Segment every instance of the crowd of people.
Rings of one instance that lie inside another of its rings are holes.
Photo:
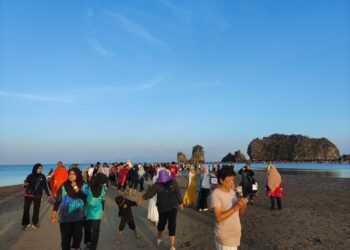
[[[186,207],[195,209],[199,212],[213,211],[215,222],[215,243],[216,249],[229,250],[237,249],[240,243],[241,233],[240,217],[244,215],[245,208],[248,203],[252,204],[257,191],[257,183],[254,178],[254,173],[249,163],[237,172],[241,175],[241,181],[236,185],[234,179],[235,175],[234,166],[208,166],[204,164],[192,165],[180,165],[175,163],[149,164],[139,164],[133,165],[129,160],[125,162],[108,164],[99,162],[86,166],[82,172],[79,164],[73,164],[67,169],[58,161],[56,169],[52,169],[47,177],[42,172],[43,166],[39,163],[33,166],[32,172],[25,180],[24,208],[22,222],[23,229],[40,228],[39,219],[40,204],[45,191],[48,201],[53,205],[51,219],[51,224],[59,223],[62,249],[79,249],[83,240],[86,249],[96,249],[98,244],[101,221],[104,216],[104,203],[107,189],[114,186],[111,192],[117,190],[115,199],[116,205],[119,209],[120,224],[117,230],[117,244],[122,244],[122,233],[126,225],[138,236],[132,211],[132,207],[141,205],[144,200],[148,200],[148,217],[158,228],[157,241],[158,245],[162,243],[165,226],[168,225],[170,250],[175,250],[176,224],[177,213]],[[282,179],[276,168],[270,163],[267,168],[266,192],[271,201],[271,209],[275,209],[275,201],[278,209],[282,209]],[[186,175],[186,187],[183,197],[176,179],[179,174]],[[31,203],[35,203],[31,224],[29,214]],[[145,190],[144,183],[150,181],[149,189]],[[141,199],[136,200],[137,192],[141,192]],[[210,203],[208,207],[208,197],[212,190]]]

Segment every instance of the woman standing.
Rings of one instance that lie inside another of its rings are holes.
[[[143,192],[144,190],[144,181],[145,171],[142,165],[140,165],[142,164],[138,165],[138,175],[140,187],[140,192]]]
[[[175,245],[176,224],[176,220],[178,208],[182,201],[179,187],[175,179],[172,178],[167,170],[163,169],[159,171],[159,175],[157,179],[156,178],[156,183],[152,185],[137,203],[139,205],[145,200],[149,199],[156,195],[157,195],[157,206],[159,214],[159,221],[157,226],[158,232],[158,237],[157,242],[158,246],[162,241],[163,237],[163,232],[165,228],[166,224],[168,224],[169,234],[169,238],[170,250],[175,250],[174,243]]]
[[[33,214],[32,221],[32,228],[39,228],[39,216],[41,200],[43,194],[43,190],[44,190],[49,200],[51,198],[47,183],[46,178],[44,174],[42,174],[42,166],[40,163],[36,163],[32,169],[32,174],[28,175],[24,183],[24,187],[26,188],[24,198],[25,196],[24,204],[24,208],[22,220],[22,224],[24,231],[30,227],[30,208],[32,201],[34,204]]]
[[[244,216],[244,208],[248,201],[245,197],[239,201],[233,189],[234,187],[234,177],[235,173],[231,167],[222,167],[218,172],[218,177],[219,185],[213,192],[211,196],[211,205],[213,209],[215,220],[215,244],[217,250],[236,250],[240,244],[241,232],[240,216]]]
[[[91,249],[95,250],[97,247],[99,237],[100,225],[104,210],[105,192],[105,185],[104,185],[107,181],[107,176],[103,173],[98,171],[96,175],[91,178],[89,185],[89,191],[86,202],[86,213],[85,211],[86,216],[84,224],[84,244],[87,244],[85,249]]]
[[[55,224],[57,219],[57,212],[59,208],[59,218],[61,237],[61,246],[62,250],[68,250],[72,248],[76,249],[80,249],[80,245],[82,238],[83,224],[85,208],[84,208],[86,199],[88,192],[88,188],[87,184],[84,184],[81,171],[76,168],[71,168],[68,173],[68,180],[62,185],[58,191],[56,201],[53,210],[51,220],[51,224]]]
[[[195,205],[196,198],[197,184],[197,178],[195,170],[193,166],[191,166],[193,165],[189,166],[189,172],[187,178],[188,182],[187,183],[187,188],[184,195],[183,201],[183,205],[189,207]]]
[[[282,196],[282,181],[281,176],[275,167],[271,164],[269,164],[267,168],[267,185],[266,185],[268,197],[270,197],[271,205],[270,209],[274,211],[275,205],[275,200],[277,200],[277,205],[279,210],[283,209],[282,208],[281,198]]]
[[[205,165],[202,169],[202,174],[200,175],[198,187],[199,197],[199,212],[206,211],[208,211],[207,198],[209,194],[210,190],[210,179],[211,177],[206,166]]]

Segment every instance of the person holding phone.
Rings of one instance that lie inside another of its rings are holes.
[[[234,190],[234,179],[235,173],[232,167],[224,167],[219,170],[217,174],[219,185],[213,192],[211,196],[211,206],[213,210],[215,219],[215,245],[217,250],[236,250],[240,244],[241,234],[241,228],[240,217],[244,215],[245,207],[248,202],[248,198],[243,198],[238,200],[237,196]]]

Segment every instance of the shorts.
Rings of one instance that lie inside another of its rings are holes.
[[[123,192],[126,188],[126,183],[123,184],[119,183],[118,184],[118,190],[123,190]]]
[[[123,231],[123,228],[124,230],[126,224],[128,224],[128,225],[131,230],[135,230],[136,228],[136,226],[134,222],[134,219],[132,218],[129,219],[122,217],[119,225],[119,231]]]

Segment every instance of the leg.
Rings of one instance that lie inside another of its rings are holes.
[[[168,219],[168,212],[159,212],[159,219],[157,227],[158,231],[158,239],[157,241],[158,245],[159,245],[163,238],[163,232]]]
[[[24,197],[24,207],[22,221],[22,225],[25,226],[29,225],[30,223],[30,207],[33,200],[33,198],[29,197]]]
[[[275,197],[273,196],[270,197],[271,202],[271,206],[270,209],[273,210],[274,210],[275,204]]]
[[[203,199],[202,197],[203,201],[203,209],[207,209],[206,210],[208,209],[208,204],[207,200],[210,190],[211,189],[202,189],[204,190],[203,195]]]
[[[276,197],[277,199],[277,205],[279,210],[283,210],[282,209],[281,197]]]
[[[41,197],[39,198],[35,198],[34,201],[34,209],[33,214],[32,221],[34,225],[38,225],[39,221],[39,214],[41,201]]]
[[[135,238],[139,238],[138,237],[136,229],[136,226],[134,222],[134,219],[132,218],[131,217],[129,221],[128,219],[127,225],[128,223],[129,228],[134,231],[135,237]]]
[[[169,241],[170,247],[174,247],[176,231],[176,223],[177,213],[177,209],[173,209],[169,214],[168,221],[169,239]]]
[[[92,221],[90,220],[85,220],[84,223],[84,244],[88,244],[91,243],[91,237],[92,239],[91,233]]]
[[[61,246],[62,250],[70,250],[71,248],[71,237],[72,231],[71,233],[72,228],[71,223],[60,223],[61,242]]]
[[[121,238],[122,232],[125,227],[127,221],[126,218],[122,217],[119,225],[119,229],[117,237],[117,244],[121,244]]]
[[[78,222],[73,222],[71,223],[72,227],[72,235],[73,239],[72,248],[76,249],[80,249],[81,239],[82,241],[83,225],[83,221],[76,221]]]
[[[198,208],[202,210],[204,207],[204,189],[202,188],[200,189],[199,198],[199,206]]]
[[[94,249],[95,250],[97,247],[99,237],[99,233],[101,220],[92,220],[92,238],[91,243],[92,249]]]

